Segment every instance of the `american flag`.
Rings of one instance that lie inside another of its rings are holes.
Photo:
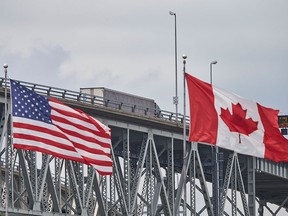
[[[112,175],[112,161],[110,156],[111,148],[111,137],[110,128],[106,126],[94,118],[79,110],[76,110],[66,105],[55,99],[46,97],[38,94],[15,81],[10,79],[12,108],[13,136],[13,140],[14,148],[37,151],[55,156],[61,158],[77,161],[92,166],[102,175]]]

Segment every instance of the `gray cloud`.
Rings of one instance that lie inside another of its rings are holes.
[[[60,47],[51,47],[48,49],[37,50],[35,49],[31,50],[31,52],[28,56],[24,56],[18,53],[12,53],[6,51],[0,47],[0,59],[4,62],[9,63],[8,76],[11,78],[25,81],[30,82],[40,82],[45,83],[51,85],[59,84],[65,80],[60,80],[59,72],[59,68],[62,63],[69,60],[69,52],[65,51]]]
[[[213,66],[213,80],[215,85],[256,101],[266,106],[280,109],[282,114],[288,114],[288,100],[286,91],[288,76],[287,70],[288,48],[287,40],[288,36],[288,15],[286,11],[288,2],[284,0],[274,1],[263,0],[247,1],[212,0],[174,1],[137,1],[125,0],[120,2],[100,1],[83,1],[79,2],[63,1],[33,1],[29,0],[21,1],[8,1],[0,0],[1,9],[0,18],[0,58],[3,63],[8,63],[10,76],[14,78],[73,90],[77,90],[81,87],[102,86],[155,99],[163,109],[174,111],[174,106],[171,100],[175,93],[174,50],[174,18],[167,13],[171,10],[177,13],[178,59],[178,83],[181,106],[183,91],[182,63],[181,54],[187,54],[187,72],[209,82],[209,63],[214,60],[218,60],[218,64]]]

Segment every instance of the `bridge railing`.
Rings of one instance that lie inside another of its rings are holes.
[[[263,172],[275,175],[276,176],[283,178],[288,178],[288,163],[282,162],[275,162],[261,158],[256,158],[256,165],[255,169],[259,172]]]
[[[73,101],[78,101],[80,102],[92,104],[97,106],[108,107],[120,110],[124,110],[129,112],[141,115],[145,115],[151,117],[158,118],[169,121],[174,122],[179,122],[183,123],[184,118],[183,114],[178,113],[177,119],[176,117],[176,113],[164,110],[157,108],[155,103],[155,108],[145,107],[133,104],[125,103],[120,101],[112,100],[108,100],[102,97],[85,93],[54,87],[38,84],[17,80],[13,80],[18,82],[22,85],[34,91],[39,94],[52,97],[65,99]],[[0,86],[5,88],[5,78],[0,77]],[[186,115],[186,124],[190,125],[189,124],[190,119]],[[10,89],[10,82],[8,79],[7,86]]]

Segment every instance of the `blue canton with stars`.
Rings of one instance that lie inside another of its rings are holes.
[[[50,117],[51,109],[50,105],[48,103],[48,98],[40,95],[22,85],[17,82],[10,80],[11,89],[12,103],[12,112],[13,116],[21,117],[44,122],[52,124],[52,121]]]

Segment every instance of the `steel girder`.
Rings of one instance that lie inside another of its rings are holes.
[[[12,149],[11,140],[11,125],[7,118],[3,118],[2,111],[1,127],[1,159],[2,163],[1,182],[1,212],[7,211],[11,215],[125,215],[140,215],[144,214],[155,215],[177,215],[181,210],[184,201],[182,191],[185,186],[189,190],[186,205],[189,215],[213,215],[213,204],[210,198],[211,186],[205,178],[205,172],[197,143],[187,143],[187,158],[183,163],[183,156],[177,154],[182,151],[178,144],[182,142],[180,136],[164,131],[159,131],[147,128],[107,120],[107,124],[112,127],[112,139],[113,149],[112,153],[113,163],[113,176],[101,177],[92,169],[85,165],[34,152]],[[242,172],[237,154],[232,154],[228,161],[224,183],[220,191],[221,215],[255,215],[255,162],[253,157],[248,165],[248,205],[246,199]],[[273,215],[277,215],[282,207],[288,202],[287,197],[274,212],[270,209],[266,202],[259,200],[259,213],[262,209],[266,209]],[[181,178],[179,184],[175,180],[176,175]],[[242,202],[241,209],[238,201],[237,194]],[[4,144],[6,137],[8,146],[7,151]],[[225,203],[230,203],[230,209],[225,207]],[[202,196],[202,202],[198,201],[198,196]],[[228,192],[232,192],[230,198]],[[181,171],[182,166],[186,169]]]
[[[141,214],[158,215],[162,214],[167,215],[173,215],[173,203],[175,203],[175,198],[171,197],[171,194],[175,194],[183,189],[174,183],[175,173],[174,168],[175,166],[173,156],[174,152],[172,143],[176,140],[165,136],[165,145],[159,147],[155,140],[155,136],[150,129],[149,133],[135,132],[142,137],[138,158],[131,159],[131,155],[135,153],[134,150],[129,151],[130,146],[129,129],[122,129],[122,135],[119,140],[114,143],[112,154],[114,164],[113,171],[113,176],[101,178],[91,168],[75,162],[64,160],[47,155],[23,150],[13,150],[11,154],[13,157],[9,158],[9,163],[13,172],[8,172],[9,176],[9,184],[15,186],[9,187],[10,195],[7,197],[4,189],[2,195],[2,202],[6,205],[6,199],[9,198],[7,211],[11,215],[32,213],[36,215],[41,212],[46,214],[87,215],[132,215]],[[195,170],[201,170],[201,162],[196,150],[190,152],[196,155],[194,160],[189,160],[189,164],[195,164]],[[186,184],[195,180],[197,176],[190,174],[194,171],[190,171]],[[115,154],[116,147],[121,147],[124,156]],[[165,167],[160,159],[168,157],[169,165]],[[203,169],[202,173],[196,172],[200,178],[204,181]],[[208,192],[206,191],[201,193],[208,197]],[[191,204],[187,203],[188,208],[191,209]],[[196,200],[192,202],[195,207]],[[202,186],[206,184],[206,182],[202,182]],[[3,188],[7,187],[3,183]],[[176,205],[174,209],[180,207]],[[1,208],[4,209],[5,205]]]

